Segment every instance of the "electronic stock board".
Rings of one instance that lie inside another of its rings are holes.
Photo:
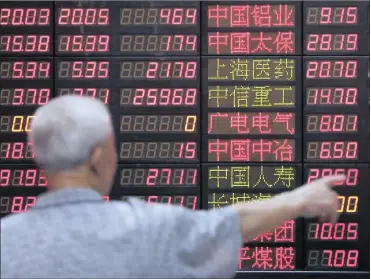
[[[1,1],[0,6],[0,154],[1,215],[25,211],[34,205],[47,183],[42,171],[33,164],[32,143],[27,143],[26,136],[34,110],[54,97],[68,94],[85,95],[99,99],[107,105],[112,113],[117,139],[119,165],[112,193],[107,199],[125,200],[129,196],[137,196],[151,203],[159,202],[178,205],[194,209],[215,209],[245,201],[268,199],[324,175],[346,174],[347,180],[336,188],[339,194],[341,216],[337,224],[319,223],[315,220],[290,220],[272,232],[259,235],[240,250],[240,270],[281,270],[369,271],[369,265],[370,119],[369,108],[369,33],[370,25],[369,2],[353,1],[304,1],[236,1],[204,2],[188,1],[144,2],[140,1],[20,2]]]

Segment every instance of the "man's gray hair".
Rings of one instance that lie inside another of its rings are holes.
[[[72,96],[64,96],[53,99],[46,105],[37,109],[31,125],[31,131],[28,135],[29,142],[31,140],[36,163],[45,170],[56,171],[71,170],[87,161],[94,147],[109,137],[113,132],[110,115],[109,111],[103,103],[88,97]]]

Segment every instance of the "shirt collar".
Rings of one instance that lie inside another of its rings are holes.
[[[65,204],[85,202],[92,202],[103,201],[102,197],[95,191],[91,189],[85,188],[76,188],[74,189],[63,189],[55,191],[45,192],[47,193],[42,194],[38,197],[37,202],[34,208],[36,208],[61,205]]]

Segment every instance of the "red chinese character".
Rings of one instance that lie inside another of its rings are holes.
[[[294,227],[295,221],[293,220],[289,221],[285,221],[285,223],[281,226],[279,226],[275,227],[274,237],[274,241],[277,242],[294,242]]]
[[[291,121],[294,116],[294,113],[277,113],[275,118],[273,121],[273,123],[284,123],[286,128],[286,130],[289,134],[293,134],[295,133],[295,129],[294,127],[290,127]]]
[[[272,141],[268,140],[266,141],[262,139],[256,141],[254,141],[252,145],[252,154],[254,154],[258,153],[259,155],[259,159],[260,161],[264,161],[264,154],[267,153],[268,155],[272,153]]]
[[[274,26],[281,26],[279,27],[288,26],[294,26],[294,22],[293,13],[294,9],[289,9],[289,6],[287,5],[279,5],[277,10],[275,10],[276,21],[275,22]]]
[[[272,49],[266,46],[265,43],[265,42],[269,42],[273,40],[272,37],[268,36],[264,37],[264,32],[261,32],[255,35],[257,36],[251,37],[251,41],[257,41],[259,42],[256,48],[251,50],[251,53],[264,52],[262,53],[266,52],[271,53],[272,51]]]
[[[250,248],[246,247],[242,248],[240,248],[239,251],[239,269],[242,269],[244,265],[243,266],[243,261],[249,261],[251,258],[250,254],[249,251],[250,253]]]
[[[271,18],[272,20],[271,13],[271,6],[269,5],[255,5],[253,10],[251,14],[252,14],[254,21],[255,28],[256,27],[271,27],[272,25],[272,23]]]
[[[228,142],[226,141],[221,141],[218,139],[217,139],[213,142],[210,141],[208,144],[208,153],[211,154],[216,154],[216,161],[220,161],[220,155],[224,153],[225,154],[229,153],[228,152]]]
[[[209,7],[208,10],[208,19],[209,21],[213,19],[217,20],[216,21],[216,27],[220,27],[220,19],[227,19],[228,17],[228,8],[226,7],[222,8],[218,5],[217,4],[215,8]]]
[[[260,134],[268,134],[272,133],[271,129],[269,126],[269,115],[267,114],[263,115],[260,111],[257,115],[252,117],[252,127],[254,128],[258,128]]]
[[[253,254],[253,258],[255,258],[255,261],[253,265],[252,264],[252,268],[261,269],[268,270],[266,269],[271,269],[273,265],[272,262],[273,261],[272,256],[273,251],[272,250],[270,247],[255,247],[255,251]]]
[[[253,241],[262,242],[268,241],[267,242],[271,241],[273,237],[273,233],[271,232],[265,232],[267,233],[263,233],[258,235],[254,238],[253,237]]]
[[[238,113],[235,115],[231,116],[230,123],[230,127],[233,128],[237,128],[238,135],[239,134],[247,134],[249,133],[248,122],[248,118],[247,114],[242,114]]]
[[[276,46],[276,53],[280,54],[284,54],[293,53],[294,51],[295,46],[294,37],[294,33],[292,32],[278,32],[278,33],[274,42],[273,42]]]
[[[231,161],[249,161],[250,159],[250,140],[232,140],[231,139],[230,144]]]
[[[250,46],[249,42],[250,38],[250,33],[248,32],[244,33],[231,33],[230,44],[231,55],[232,54],[237,53],[241,53],[246,54],[250,53]]]
[[[249,22],[249,10],[250,6],[249,5],[239,6],[235,5],[230,7],[230,26],[233,27],[249,27],[250,23]]]
[[[219,123],[218,119],[223,118],[225,118],[229,120],[228,114],[224,113],[223,114],[218,112],[219,113],[211,113],[209,114],[208,129],[208,134],[212,134],[215,132],[213,131],[214,125],[214,120],[215,120],[217,124],[216,126],[220,125],[217,123]]]
[[[215,46],[216,48],[216,53],[219,54],[220,54],[220,46],[228,46],[228,34],[220,35],[219,31],[215,33],[210,33],[208,36],[208,43],[209,47],[211,47]]]
[[[293,147],[289,144],[287,139],[285,139],[281,146],[279,141],[275,141],[275,144],[279,146],[273,151],[273,152],[277,161],[292,161],[293,149]]]
[[[291,270],[295,268],[294,262],[295,254],[293,247],[279,247],[277,248],[276,249],[276,263],[273,269],[284,270],[291,269]]]

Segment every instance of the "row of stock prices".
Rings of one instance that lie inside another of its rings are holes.
[[[194,210],[201,209],[220,210],[225,206],[243,202],[268,199],[325,175],[346,174],[346,181],[335,188],[338,192],[340,218],[336,224],[301,219],[289,220],[272,231],[259,235],[239,250],[239,270],[347,270],[362,271],[369,270],[369,177],[370,173],[369,54],[369,2],[357,1],[281,1],[221,1],[217,2],[175,1],[93,1],[19,2],[1,1],[0,9],[0,183],[3,194],[0,198],[1,215],[26,211],[36,203],[38,194],[44,192],[48,183],[42,171],[33,164],[32,144],[25,139],[36,108],[46,104],[51,98],[64,95],[90,96],[104,102],[112,113],[117,141],[119,164],[112,192],[106,200],[125,200],[132,195],[151,203],[175,204]]]

